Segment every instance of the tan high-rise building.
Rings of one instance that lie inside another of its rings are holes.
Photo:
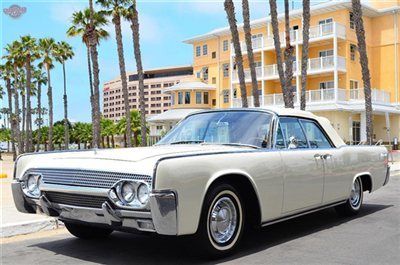
[[[150,116],[152,115],[159,114],[169,109],[171,105],[171,95],[163,93],[163,90],[178,83],[182,80],[192,77],[193,73],[193,69],[192,66],[175,66],[173,67],[168,67],[155,69],[145,70],[144,73],[145,98],[146,110],[146,114]],[[105,83],[103,87],[103,114],[105,118],[115,121],[119,121],[125,114],[124,102],[123,97],[121,78],[119,77]],[[138,77],[136,72],[127,73],[129,99],[129,103],[131,110],[135,109],[139,110],[139,100]]]

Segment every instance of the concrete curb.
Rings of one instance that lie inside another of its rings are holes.
[[[28,234],[40,231],[51,230],[56,229],[63,225],[63,223],[62,223],[55,218],[45,218],[45,219],[23,222],[8,224],[0,227],[0,238],[12,237],[12,236]]]

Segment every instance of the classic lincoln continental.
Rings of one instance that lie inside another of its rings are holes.
[[[42,213],[59,218],[73,235],[85,239],[105,237],[115,230],[130,232],[144,231],[173,236],[194,235],[197,243],[212,254],[221,255],[231,253],[237,246],[246,226],[264,226],[333,206],[341,215],[355,215],[361,210],[364,191],[372,192],[388,183],[389,173],[386,148],[381,146],[347,146],[332,127],[329,120],[304,111],[296,110],[265,108],[261,109],[245,109],[211,110],[194,113],[185,118],[154,146],[142,148],[112,149],[29,154],[20,156],[15,165],[14,181],[12,185],[14,200],[18,210],[25,213]]]

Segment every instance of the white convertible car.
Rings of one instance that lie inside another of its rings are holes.
[[[334,130],[328,120],[301,110],[272,109],[236,109],[203,111],[188,116],[173,129],[155,146],[143,148],[112,149],[28,154],[19,157],[15,165],[15,179],[12,185],[15,204],[19,211],[27,213],[42,213],[58,217],[72,234],[80,238],[95,238],[107,236],[114,230],[129,231],[146,231],[166,235],[177,236],[193,234],[197,236],[196,242],[213,254],[219,255],[229,253],[236,248],[246,226],[264,226],[333,206],[343,215],[354,215],[360,211],[365,191],[373,192],[388,183],[389,171],[386,148],[379,146],[347,146]]]

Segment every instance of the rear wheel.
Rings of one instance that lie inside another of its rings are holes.
[[[239,194],[233,186],[226,184],[221,184],[212,188],[207,194],[204,203],[203,210],[197,235],[201,248],[207,251],[207,253],[213,256],[222,256],[227,255],[234,251],[239,243],[241,237],[243,233],[244,221],[244,209],[242,201]]]
[[[76,224],[67,222],[65,222],[65,226],[70,233],[76,237],[83,239],[94,239],[103,238],[108,236],[114,231],[111,229],[98,227],[80,224]]]
[[[352,185],[352,187],[350,195],[347,201],[343,204],[335,207],[336,211],[341,215],[346,216],[353,216],[359,213],[360,210],[362,206],[363,198],[363,188],[361,179],[358,176],[354,181]]]

